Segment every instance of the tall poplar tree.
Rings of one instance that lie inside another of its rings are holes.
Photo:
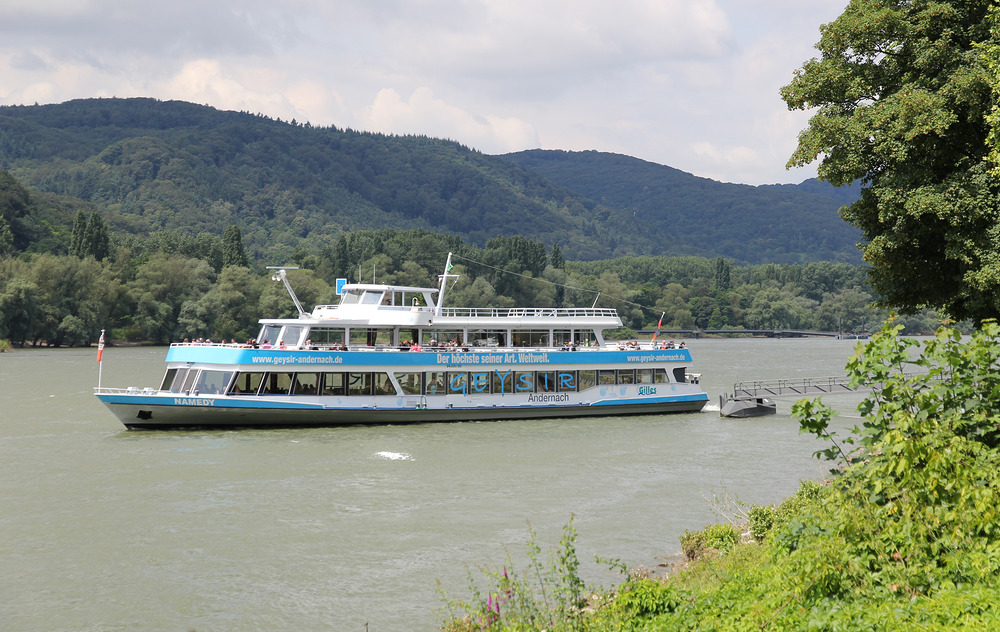
[[[222,263],[223,267],[230,266],[249,267],[249,259],[244,246],[240,229],[234,225],[230,225],[225,231],[223,237],[222,256]]]
[[[987,67],[978,45],[991,41],[987,0],[851,0],[841,16],[820,28],[819,57],[807,61],[781,93],[790,109],[816,109],[788,165],[798,167],[819,159],[819,176],[837,186],[859,181],[863,187],[861,200],[841,210],[845,219],[863,230],[863,257],[871,265],[870,282],[888,305],[908,314],[924,307],[942,308],[956,318],[982,319],[1000,316],[1000,188],[986,161],[987,115],[993,103]]]
[[[76,214],[72,229],[69,251],[70,255],[82,258],[86,253],[84,242],[87,225],[87,218],[82,208]]]
[[[109,233],[106,225],[98,214],[95,212],[90,215],[84,233],[81,256],[91,255],[98,261],[104,260],[109,257],[111,250]]]

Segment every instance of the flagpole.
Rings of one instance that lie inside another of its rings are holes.
[[[655,341],[659,334],[662,325],[662,321],[665,315],[665,312],[662,312],[660,318],[658,322],[657,329],[652,338],[651,342],[655,342]]]
[[[105,331],[106,330],[102,329],[100,338],[98,344],[98,351],[97,360],[99,364],[99,372],[98,389],[102,388],[101,387],[102,381],[102,374],[103,364],[102,359],[104,344],[105,343],[104,338]]]

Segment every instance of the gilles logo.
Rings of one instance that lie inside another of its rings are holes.
[[[638,390],[638,395],[656,395],[656,387],[646,386],[641,386]]]

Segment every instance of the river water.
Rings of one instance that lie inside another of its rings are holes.
[[[822,477],[827,468],[811,454],[825,445],[804,434],[788,415],[792,399],[780,399],[777,417],[732,421],[718,416],[718,396],[740,380],[841,375],[854,343],[829,339],[713,339],[688,341],[711,406],[702,413],[663,416],[250,431],[127,431],[91,394],[99,379],[95,350],[20,350],[0,356],[0,629],[9,632],[274,630],[395,632],[438,629],[443,602],[437,588],[455,598],[469,597],[467,569],[502,564],[507,553],[522,561],[531,530],[545,552],[557,545],[564,526],[573,515],[582,574],[589,584],[609,586],[619,577],[593,557],[616,558],[632,567],[650,567],[679,550],[679,535],[720,520],[708,500],[727,494],[749,503],[776,503],[795,491],[801,479]],[[101,378],[103,386],[156,386],[162,375],[164,348],[106,348]],[[843,413],[837,425],[854,426],[858,394],[825,398]]]

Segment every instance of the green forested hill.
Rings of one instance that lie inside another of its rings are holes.
[[[642,246],[629,241],[621,251],[616,246],[618,227],[629,220],[622,212],[601,207],[512,164],[451,142],[419,137],[397,137],[310,126],[179,102],[162,102],[150,99],[89,99],[56,105],[0,107],[0,165],[32,189],[80,198],[108,209],[108,224],[140,234],[171,228],[192,235],[202,232],[220,233],[231,224],[240,225],[251,252],[262,258],[277,258],[298,246],[317,248],[335,241],[340,232],[370,228],[423,228],[459,235],[477,244],[503,234],[519,234],[548,243],[559,241],[567,252],[593,257],[637,252]]]
[[[532,150],[509,154],[504,157],[596,202],[633,213],[647,232],[655,234],[662,243],[663,254],[731,257],[739,261],[788,263],[813,260],[860,262],[860,254],[856,248],[861,233],[839,217],[838,209],[857,200],[861,192],[856,188],[836,188],[817,180],[809,180],[799,185],[775,185],[755,186],[723,183],[700,177],[669,167],[626,156],[592,151],[578,152]]]
[[[452,234],[479,246],[495,235],[519,235],[548,244],[559,244],[566,258],[584,260],[631,255],[679,255],[724,256],[740,262],[857,261],[856,232],[836,214],[840,201],[796,188],[725,185],[638,160],[593,153],[533,152],[505,157],[484,155],[453,142],[413,136],[402,137],[318,127],[180,102],[163,102],[152,99],[85,99],[54,105],[0,107],[0,165],[33,191],[80,199],[98,209],[112,229],[142,236],[166,229],[191,237],[206,233],[220,235],[230,224],[239,226],[251,255],[259,260],[280,261],[299,248],[314,251],[334,243],[342,232],[374,228],[423,229]],[[584,171],[580,157],[597,160]]]

